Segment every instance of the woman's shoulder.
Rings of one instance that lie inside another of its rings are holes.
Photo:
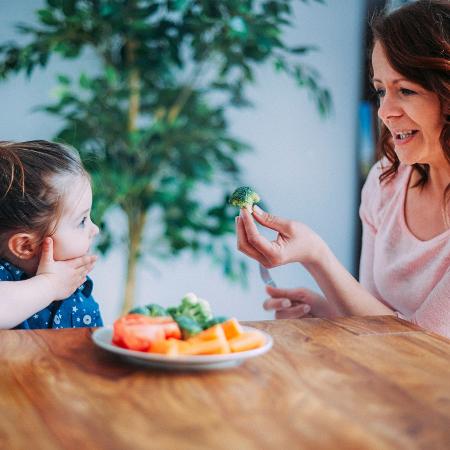
[[[389,177],[380,180],[380,176],[389,168],[390,163],[385,157],[374,164],[370,170],[363,187],[361,197],[361,207],[360,214],[362,219],[370,223],[377,228],[377,223],[383,215],[383,211],[387,209],[389,205],[398,204],[403,192],[405,186],[408,182],[411,167],[403,164],[400,164],[396,173]]]
[[[389,168],[390,164],[385,157],[374,164],[370,170],[363,188],[363,190],[370,192],[371,196],[376,195],[380,197],[380,201],[386,200],[392,197],[393,194],[403,190],[409,178],[411,167],[404,164],[399,164],[397,172],[391,176],[380,180],[380,176]]]

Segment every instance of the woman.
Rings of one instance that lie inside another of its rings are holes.
[[[378,114],[382,124],[380,147],[383,158],[373,167],[363,188],[360,215],[363,225],[363,239],[359,284],[343,267],[320,237],[303,224],[270,215],[255,207],[253,217],[257,222],[278,232],[277,240],[270,242],[260,235],[250,213],[243,208],[237,222],[238,248],[267,267],[273,267],[292,262],[300,262],[312,274],[325,296],[306,289],[287,290],[267,288],[271,298],[265,302],[266,309],[275,309],[277,318],[301,317],[308,313],[318,317],[330,317],[338,315],[397,315],[430,330],[450,337],[450,4],[447,0],[419,0],[387,15],[376,17],[372,24],[374,39],[372,54],[373,84],[379,98]]]

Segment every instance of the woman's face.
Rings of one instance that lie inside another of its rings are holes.
[[[395,151],[399,159],[403,163],[410,165],[417,163],[435,165],[441,164],[443,159],[445,159],[439,139],[444,123],[439,100],[436,94],[405,78],[391,67],[381,44],[376,42],[372,53],[373,83],[380,101],[378,115],[391,133]]]

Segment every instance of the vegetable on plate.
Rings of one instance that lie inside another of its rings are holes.
[[[113,343],[118,346],[132,350],[161,354],[169,356],[186,355],[202,355],[223,354],[246,351],[263,346],[265,341],[263,334],[258,331],[245,331],[236,318],[228,318],[221,316],[213,317],[209,303],[205,300],[198,298],[193,292],[184,296],[178,306],[166,308],[156,304],[151,304],[134,308],[126,315],[116,320],[113,327]]]

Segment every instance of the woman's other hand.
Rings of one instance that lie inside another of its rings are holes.
[[[266,291],[271,297],[265,301],[263,305],[265,310],[274,310],[276,319],[293,319],[305,317],[324,317],[328,318],[335,317],[339,315],[334,306],[327,301],[325,297],[307,288],[285,289],[267,286]]]
[[[254,206],[253,215],[246,209],[241,209],[240,216],[236,219],[237,229],[237,245],[239,250],[262,264],[268,268],[279,266],[287,263],[298,262],[304,264],[309,264],[314,263],[319,260],[321,253],[326,246],[323,240],[307,226],[301,223],[277,217],[261,210],[258,206]],[[270,241],[260,234],[254,221],[253,218],[262,225],[278,232],[277,239]]]

